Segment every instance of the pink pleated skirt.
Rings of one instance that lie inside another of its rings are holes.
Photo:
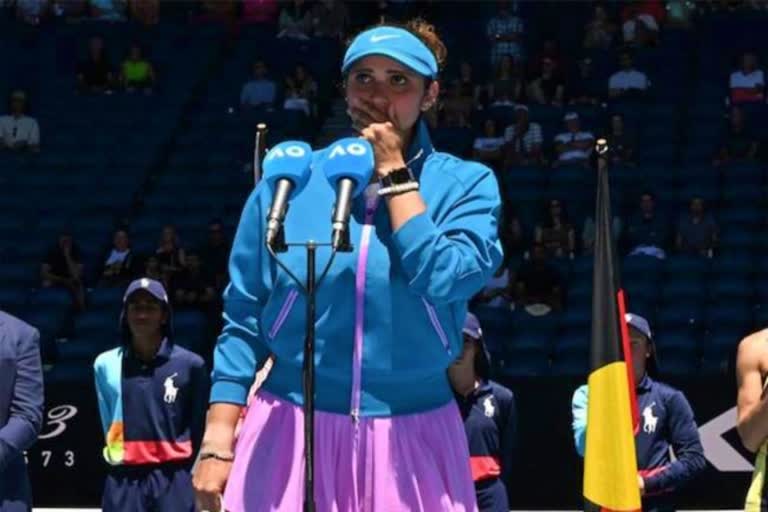
[[[475,490],[471,475],[466,437],[458,408],[452,402],[437,409],[422,413],[382,418],[361,417],[357,424],[347,415],[316,411],[315,416],[315,501],[318,512],[389,512],[424,511],[477,512]],[[236,444],[235,459],[224,496],[225,509],[230,512],[301,512],[304,492],[304,462],[303,413],[302,408],[260,390],[250,405]]]

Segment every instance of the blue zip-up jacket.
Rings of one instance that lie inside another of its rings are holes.
[[[37,439],[42,424],[43,406],[43,379],[39,346],[39,334],[37,330],[12,316],[0,311],[0,510],[19,510],[31,507],[32,497],[23,452],[31,447]]]
[[[484,382],[467,397],[458,396],[457,400],[463,419],[468,441],[473,480],[475,481],[478,505],[480,512],[506,512],[510,509],[506,488],[511,482],[517,441],[517,414],[514,394],[508,389],[492,381]]]
[[[638,406],[641,413],[639,429],[635,436],[636,453],[639,473],[644,478],[645,490],[643,510],[668,510],[674,508],[674,492],[701,473],[706,467],[706,461],[692,410],[683,393],[665,384],[655,381],[646,374],[636,387]],[[577,451],[583,457],[586,441],[588,387],[584,385],[577,389],[573,397],[573,427]],[[677,460],[671,461],[670,446],[673,450]]]
[[[338,254],[317,294],[316,349],[316,407],[323,411],[366,416],[386,416],[425,411],[445,405],[454,399],[445,371],[461,350],[463,325],[468,299],[481,289],[501,262],[502,252],[496,235],[500,201],[496,180],[490,168],[434,151],[424,123],[419,124],[407,160],[419,181],[427,210],[393,232],[385,200],[355,199],[349,226],[354,252]],[[301,379],[305,326],[305,301],[294,282],[271,259],[264,245],[265,220],[272,196],[263,182],[253,191],[244,208],[230,258],[230,282],[224,294],[224,328],[215,349],[211,401],[244,404],[256,370],[272,352],[276,359],[262,390],[299,405],[303,401]],[[310,180],[304,191],[292,200],[284,228],[287,241],[330,240],[330,212],[336,197],[322,170],[328,148],[314,152]],[[279,256],[303,282],[307,278],[305,249],[293,247]],[[318,273],[329,259],[330,251],[320,247],[317,259]],[[353,357],[363,370],[356,376]]]

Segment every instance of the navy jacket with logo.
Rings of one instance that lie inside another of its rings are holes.
[[[482,490],[489,481],[501,479],[504,484],[509,484],[513,463],[517,433],[517,414],[514,394],[508,389],[492,381],[482,381],[484,382],[467,397],[456,397],[463,418],[469,446],[472,475],[478,491],[478,500],[482,501]],[[503,503],[504,510],[509,510],[509,504]],[[500,510],[497,508],[484,508],[481,510]]]
[[[31,492],[23,452],[31,447],[36,440],[41,427],[43,408],[43,381],[39,348],[39,334],[37,330],[25,323],[5,313],[0,312],[0,512],[6,508],[17,509],[31,506]]]
[[[130,347],[121,347],[102,353],[96,360],[94,365],[97,394],[106,443],[103,453],[105,460],[112,465],[138,465],[193,462],[203,432],[209,385],[209,378],[202,357],[164,339],[152,363],[144,364],[134,356]]]
[[[692,410],[683,393],[646,375],[636,387],[638,406],[640,413],[640,425],[635,437],[636,450],[639,473],[644,478],[645,492],[643,499],[643,510],[674,508],[674,492],[706,469],[706,461]],[[573,398],[573,427],[577,450],[583,457],[586,443],[587,385],[577,388]],[[674,452],[676,460],[672,461],[670,447]]]

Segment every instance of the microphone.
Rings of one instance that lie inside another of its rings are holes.
[[[349,240],[349,231],[348,227],[353,198],[361,194],[370,182],[374,167],[374,154],[373,149],[369,142],[360,138],[345,138],[337,141],[330,146],[328,156],[324,164],[323,170],[330,184],[337,191],[337,197],[332,216],[332,248],[340,252],[351,252],[353,248]]]
[[[303,190],[309,180],[312,157],[312,149],[307,143],[298,141],[285,141],[272,148],[267,154],[263,163],[264,179],[273,193],[273,199],[267,217],[266,244],[276,252],[284,252],[287,248],[284,241],[283,230],[283,224],[288,208],[288,201]]]

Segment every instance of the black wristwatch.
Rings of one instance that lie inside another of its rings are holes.
[[[387,175],[379,179],[379,182],[382,188],[388,188],[396,185],[400,185],[408,183],[415,182],[416,180],[410,168],[406,166],[389,172]]]

